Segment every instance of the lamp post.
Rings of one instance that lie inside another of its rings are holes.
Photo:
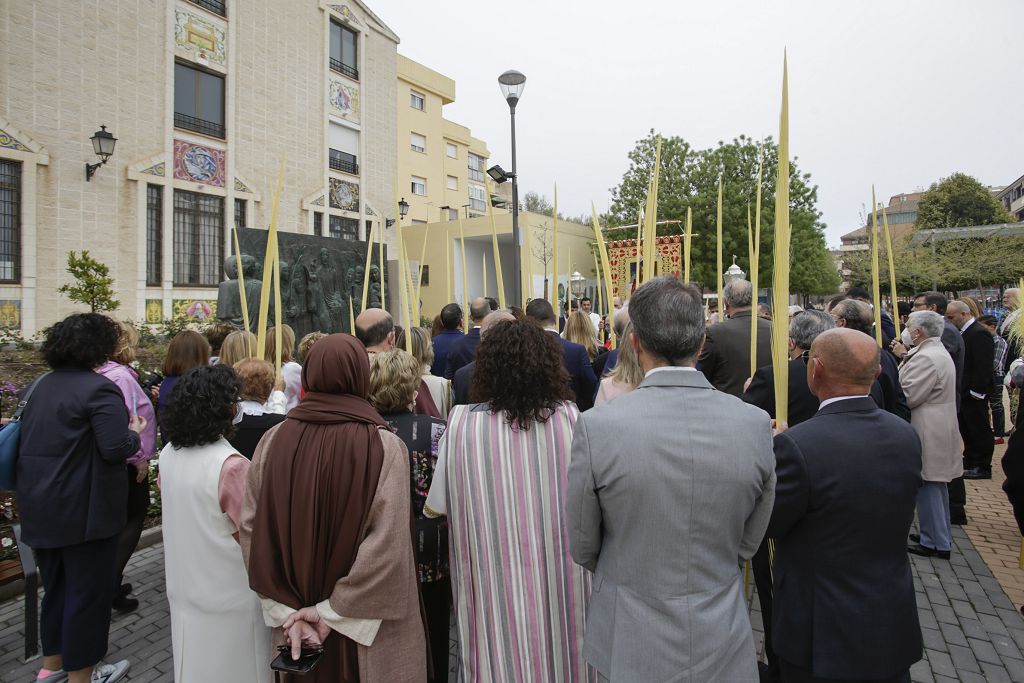
[[[575,299],[579,299],[582,295],[584,286],[585,279],[578,271],[574,271],[570,277],[570,288]]]
[[[101,130],[95,132],[93,136],[90,138],[93,145],[94,153],[101,157],[101,161],[94,164],[86,163],[86,178],[88,182],[99,167],[105,164],[114,151],[117,140],[112,134],[107,131],[105,125],[101,125]]]
[[[521,245],[518,220],[518,193],[516,155],[515,118],[515,109],[525,86],[526,77],[520,72],[514,70],[510,70],[501,74],[498,79],[501,91],[510,108],[511,129],[512,189],[513,217],[512,234],[514,247],[513,252],[513,282],[517,283],[521,282],[520,272],[521,268]],[[521,305],[520,287],[516,286],[512,288],[512,303],[517,306]]]
[[[724,277],[726,283],[744,279],[746,273],[735,263],[736,256],[733,254],[733,262],[725,272]]]

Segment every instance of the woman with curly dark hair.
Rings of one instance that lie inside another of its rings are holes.
[[[175,681],[179,683],[202,680],[244,683],[270,680],[270,629],[264,626],[259,598],[250,588],[238,536],[248,463],[225,438],[232,432],[241,382],[232,368],[221,364],[195,368],[182,375],[174,387],[161,421],[167,444],[161,452],[159,462],[167,597],[170,607]]]
[[[450,570],[463,680],[585,681],[590,679],[582,651],[584,618],[589,591],[588,574],[571,560],[565,526],[564,503],[573,429],[580,412],[572,402],[561,347],[556,337],[529,321],[500,321],[489,327],[478,348],[471,383],[471,404],[453,407],[440,447],[434,477],[424,510],[428,516],[449,516]]]
[[[112,683],[125,675],[129,663],[99,664],[107,652],[111,607],[115,594],[115,568],[119,536],[126,523],[128,486],[125,474],[126,459],[138,453],[146,420],[130,413],[116,384],[95,371],[113,355],[120,339],[120,328],[114,320],[96,313],[72,315],[50,327],[41,351],[52,371],[39,380],[23,413],[17,472],[17,492],[24,542],[34,549],[45,591],[41,614],[41,633],[44,658],[38,680]]]

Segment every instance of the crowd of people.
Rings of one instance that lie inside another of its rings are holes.
[[[125,675],[130,662],[105,663],[111,612],[139,606],[123,576],[149,504],[150,469],[157,462],[175,681],[269,682],[274,668],[316,661],[308,674],[284,673],[284,681],[448,681],[449,633],[454,619],[461,681],[909,681],[909,667],[923,655],[909,553],[948,561],[953,551],[950,525],[966,523],[964,479],[991,479],[994,445],[1005,440],[1004,385],[1010,388],[1010,425],[1021,426],[1016,390],[1024,381],[1017,289],[1005,290],[1005,317],[982,316],[975,302],[924,291],[894,321],[862,290],[852,289],[820,310],[796,308],[765,316],[749,281],[735,280],[725,286],[721,318],[711,325],[700,290],[670,277],[656,277],[600,317],[585,298],[562,316],[543,298],[505,311],[485,297],[443,306],[431,328],[400,329],[385,309],[365,309],[355,320],[356,335],[313,333],[298,341],[289,326],[268,330],[264,349],[252,333],[224,326],[171,338],[158,383],[141,381],[130,366],[140,339],[133,327],[93,313],[71,315],[48,330],[42,352],[49,366],[24,410],[17,490],[25,542],[35,550],[45,590],[41,613],[43,656],[38,682],[113,683]],[[789,337],[787,420],[778,422],[770,329],[786,323]],[[1005,488],[1024,530],[1024,444],[1013,434],[1004,459]],[[756,655],[744,594],[744,566],[750,561],[765,631],[765,662]]]

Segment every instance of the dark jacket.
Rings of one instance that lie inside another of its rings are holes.
[[[577,406],[581,412],[585,411],[593,407],[598,381],[594,373],[588,353],[582,345],[563,339],[552,330],[547,330],[548,334],[555,335],[561,345],[563,352],[563,362],[570,376],[570,387],[574,394]]]
[[[1015,519],[1021,534],[1024,535],[1024,437],[1020,431],[1016,431],[1009,439],[1005,453],[1001,461],[1002,468],[1006,478],[1002,486],[1012,507]]]
[[[444,377],[451,380],[457,370],[475,359],[476,352],[480,342],[480,327],[475,327],[460,339],[454,340],[448,350],[447,360],[445,366]]]
[[[818,411],[819,401],[811,392],[807,383],[807,363],[803,356],[789,360],[788,425],[794,426],[811,418]],[[758,407],[767,412],[774,420],[776,416],[775,392],[773,366],[769,365],[758,369],[747,389],[741,397],[743,401]]]
[[[906,546],[921,480],[921,444],[912,425],[878,408],[868,396],[836,402],[821,408],[814,417],[775,437],[777,483],[774,510],[767,535],[775,539],[773,629],[773,645],[780,659],[811,671],[816,677],[871,680],[892,677],[922,658],[922,640],[913,582]]]
[[[434,355],[434,359],[430,369],[431,374],[438,376],[445,376],[447,360],[450,350],[456,341],[466,336],[461,330],[444,330],[432,339]]]
[[[986,397],[992,390],[992,382],[991,378],[994,359],[994,340],[991,334],[978,323],[974,322],[962,332],[962,336],[964,344],[964,361],[960,392],[963,400],[979,400],[970,396],[970,391]]]
[[[128,411],[121,390],[107,378],[92,371],[64,369],[54,371],[39,382],[23,414],[17,470],[17,492],[24,542],[33,548],[58,548],[111,537],[120,533],[125,525],[128,489],[124,461],[140,449],[140,437],[129,429]]]
[[[230,437],[229,442],[237,451],[247,459],[252,460],[256,447],[266,431],[283,421],[286,416],[282,414],[272,413],[265,413],[261,415],[244,415],[235,428],[234,434]]]
[[[950,354],[954,362],[956,378],[956,401],[958,412],[960,407],[961,399],[962,378],[964,362],[964,343],[963,338],[959,330],[953,324],[946,320],[941,338],[942,344]]]
[[[715,388],[738,397],[743,395],[743,386],[750,374],[750,326],[751,311],[737,312],[731,317],[708,328],[704,346],[698,358],[700,370]],[[758,338],[756,368],[771,364],[771,322],[760,318],[757,322]]]
[[[469,398],[470,390],[470,381],[475,362],[471,362],[458,370],[452,379],[453,405],[467,405],[471,403]]]
[[[592,362],[592,368],[596,378],[599,379],[612,371],[617,363],[618,349],[611,349],[608,353],[599,354]],[[623,340],[619,340],[619,343],[623,343]]]
[[[899,379],[899,370],[895,359],[888,350],[882,349],[880,353],[880,362],[881,372],[872,386],[870,394],[878,407],[897,416],[910,423],[911,417],[911,411]]]

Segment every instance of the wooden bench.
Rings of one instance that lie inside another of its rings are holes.
[[[10,560],[8,561],[0,562],[0,585],[11,583],[19,579],[24,578],[20,560]]]

